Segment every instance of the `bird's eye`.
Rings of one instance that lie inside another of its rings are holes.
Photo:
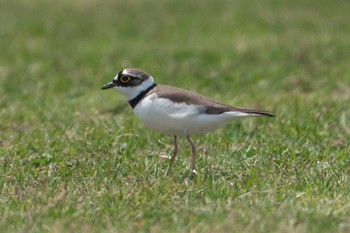
[[[126,83],[130,81],[131,79],[131,77],[126,75],[122,75],[119,79],[122,83]]]

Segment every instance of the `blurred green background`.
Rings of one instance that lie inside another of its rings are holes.
[[[0,2],[0,230],[6,232],[268,232],[350,232],[349,182],[350,90],[350,2],[345,0],[329,1],[324,0],[294,1],[259,0],[159,1],[112,1],[82,0],[70,1],[19,0]],[[158,156],[171,152],[171,140],[142,126],[120,93],[99,91],[100,87],[111,80],[119,70],[127,67],[136,67],[151,73],[158,83],[172,85],[198,92],[225,103],[245,107],[255,107],[273,111],[278,117],[274,119],[254,119],[235,122],[222,129],[202,137],[194,137],[199,149],[198,163],[199,175],[194,181],[189,179],[189,148],[184,139],[180,143],[180,153],[170,178],[162,178],[169,162]]]

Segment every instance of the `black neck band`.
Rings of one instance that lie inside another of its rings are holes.
[[[145,90],[143,91],[137,96],[131,100],[129,101],[128,102],[132,108],[135,108],[136,106],[145,95],[157,85],[158,84],[153,84],[153,85],[149,87]]]

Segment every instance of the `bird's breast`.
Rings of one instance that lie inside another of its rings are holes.
[[[194,118],[200,114],[203,109],[199,106],[189,105],[182,103],[175,103],[168,99],[164,98],[160,98],[154,93],[144,98],[134,109],[135,114],[142,120],[145,125],[156,130],[169,134],[180,134],[187,130],[189,126],[189,122]]]

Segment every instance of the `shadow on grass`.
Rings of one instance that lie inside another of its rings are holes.
[[[115,107],[111,108],[101,109],[100,112],[102,114],[120,114],[124,112],[129,106],[128,104],[120,104]]]

